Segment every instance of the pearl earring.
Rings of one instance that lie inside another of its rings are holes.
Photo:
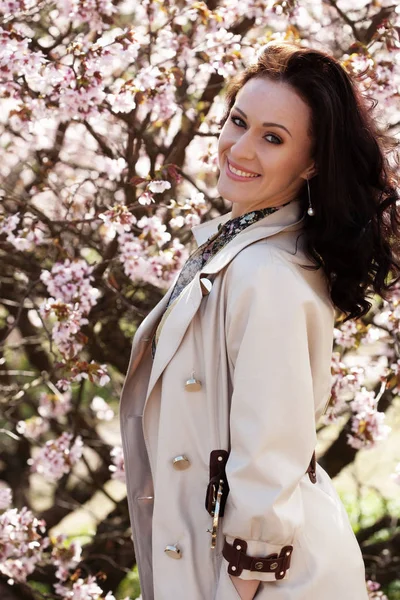
[[[309,216],[314,216],[315,213],[311,203],[311,200],[310,191],[308,177],[307,179],[308,196],[309,202],[309,206],[307,212]]]

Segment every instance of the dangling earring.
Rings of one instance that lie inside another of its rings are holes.
[[[314,209],[312,208],[310,192],[308,177],[307,179],[308,196],[309,202],[309,206],[307,212],[309,216],[314,216]]]

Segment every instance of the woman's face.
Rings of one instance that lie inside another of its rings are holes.
[[[238,93],[235,102],[221,131],[218,143],[218,159],[220,171],[217,187],[219,194],[225,199],[233,203],[232,210],[232,218],[252,210],[281,205],[295,198],[307,178],[316,173],[313,169],[314,163],[311,156],[312,142],[307,133],[310,125],[311,110],[290,85],[259,77],[247,81]],[[230,172],[229,165],[236,169],[235,173]]]

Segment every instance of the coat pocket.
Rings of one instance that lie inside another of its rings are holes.
[[[226,560],[222,558],[220,569],[219,579],[217,585],[216,592],[214,600],[241,600],[241,597],[235,587],[227,571],[227,564]]]

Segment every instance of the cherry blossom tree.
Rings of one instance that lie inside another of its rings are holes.
[[[128,362],[131,339],[138,324],[165,293],[194,246],[190,227],[228,210],[226,202],[216,194],[216,147],[224,104],[223,91],[226,80],[250,62],[264,44],[273,39],[293,40],[331,52],[355,78],[366,98],[375,99],[374,115],[384,129],[395,137],[399,123],[400,49],[400,7],[391,0],[282,0],[204,1],[185,0],[3,0],[0,9],[0,172],[1,176],[0,235],[1,398],[0,453],[0,587],[1,598],[76,598],[113,600],[119,583],[134,565],[126,498],[118,502],[104,488],[110,479],[124,480],[123,453],[100,434],[98,425],[111,420]],[[386,301],[376,297],[368,316],[336,327],[332,361],[334,388],[319,430],[340,424],[337,437],[318,460],[333,477],[354,461],[357,453],[381,443],[391,434],[384,415],[400,393],[400,287]],[[399,576],[400,535],[388,513],[357,533],[366,561],[370,599],[387,598],[381,590]],[[65,517],[90,500],[100,489],[115,506],[87,544],[50,534]],[[34,472],[51,490],[51,506],[42,512],[33,510],[32,479]],[[368,348],[368,364],[347,361]],[[400,463],[393,465],[393,480],[400,484]],[[372,536],[389,531],[383,543]]]

